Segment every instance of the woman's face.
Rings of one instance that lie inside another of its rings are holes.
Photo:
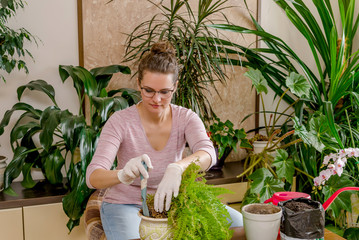
[[[143,78],[141,82],[138,81],[138,85],[140,92],[141,90],[142,102],[143,106],[150,112],[155,113],[160,113],[164,111],[169,105],[173,96],[174,91],[176,90],[177,84],[173,84],[173,74],[167,74],[155,72],[145,71],[143,75]]]

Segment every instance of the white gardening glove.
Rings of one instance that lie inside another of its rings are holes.
[[[154,207],[155,211],[160,212],[164,211],[163,210],[165,197],[166,199],[166,205],[165,210],[168,211],[170,207],[171,203],[172,196],[177,197],[178,196],[179,188],[180,187],[182,174],[184,170],[183,167],[178,164],[174,163],[170,163],[172,164],[169,164],[161,181],[156,192],[154,202]]]
[[[132,182],[142,174],[145,179],[148,179],[149,176],[148,173],[142,164],[142,162],[145,162],[149,169],[152,169],[153,167],[149,157],[147,154],[142,154],[144,155],[130,159],[126,164],[123,169],[122,169],[117,173],[119,181],[120,179],[121,183],[123,183],[127,185],[131,184]]]

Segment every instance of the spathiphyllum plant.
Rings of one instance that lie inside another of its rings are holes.
[[[4,129],[8,124],[12,115],[15,111],[23,112],[12,129],[10,135],[10,142],[14,155],[5,172],[4,191],[9,194],[15,194],[11,187],[11,183],[22,172],[24,178],[21,184],[26,188],[33,188],[37,182],[32,179],[31,169],[35,167],[41,169],[47,181],[53,184],[63,184],[69,191],[63,199],[63,208],[69,219],[67,226],[71,230],[78,225],[92,191],[86,186],[85,179],[86,169],[93,156],[102,127],[113,112],[123,109],[139,101],[140,95],[136,90],[123,88],[110,91],[105,90],[114,73],[130,74],[130,69],[125,66],[117,65],[95,68],[89,71],[79,66],[66,66],[60,65],[59,70],[60,76],[63,82],[71,78],[79,100],[79,106],[83,105],[86,97],[89,101],[89,109],[88,124],[85,119],[85,110],[81,107],[78,113],[72,113],[65,109],[60,109],[56,101],[54,88],[44,80],[36,80],[19,87],[17,91],[19,102],[6,112],[0,124],[0,136],[4,131]],[[26,103],[21,101],[23,93],[30,90],[45,93],[50,99],[53,104],[43,109],[37,109]],[[66,173],[65,179],[60,170],[65,167]],[[71,161],[66,164],[67,155],[71,155]],[[76,156],[79,151],[80,159]]]

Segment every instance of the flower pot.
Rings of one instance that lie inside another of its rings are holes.
[[[325,211],[321,203],[307,198],[296,198],[281,202],[277,203],[282,209],[283,213],[281,221],[280,232],[281,240],[320,240],[324,239],[325,215]]]
[[[171,228],[168,224],[168,219],[166,218],[153,218],[144,216],[139,212],[138,214],[141,219],[140,225],[139,228],[140,238],[143,240],[161,240],[172,239],[172,232]]]
[[[282,217],[282,211],[280,207],[271,204],[257,203],[245,205],[242,209],[243,218],[246,237],[247,240],[276,240],[277,238],[280,225],[281,215]]]
[[[253,144],[253,152],[257,154],[262,152],[267,145],[268,141],[254,141]],[[270,143],[269,145],[268,143],[268,147],[272,146],[273,144],[274,143]]]
[[[232,150],[232,148],[227,147],[224,152],[224,154],[220,157],[222,158],[218,158],[219,152],[218,154],[218,149],[216,146],[215,149],[217,160],[216,164],[211,167],[211,170],[221,171],[224,165],[225,161],[226,158],[228,157]]]
[[[2,156],[0,156],[0,190],[1,192],[4,188],[4,173],[7,166],[6,162],[7,158],[8,157]]]

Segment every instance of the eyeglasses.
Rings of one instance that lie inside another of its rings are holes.
[[[157,91],[156,91],[153,89],[146,87],[141,87],[142,92],[144,96],[150,98],[154,97],[154,96],[157,92],[158,94],[162,99],[166,99],[170,97],[174,91],[174,89],[164,89]]]

